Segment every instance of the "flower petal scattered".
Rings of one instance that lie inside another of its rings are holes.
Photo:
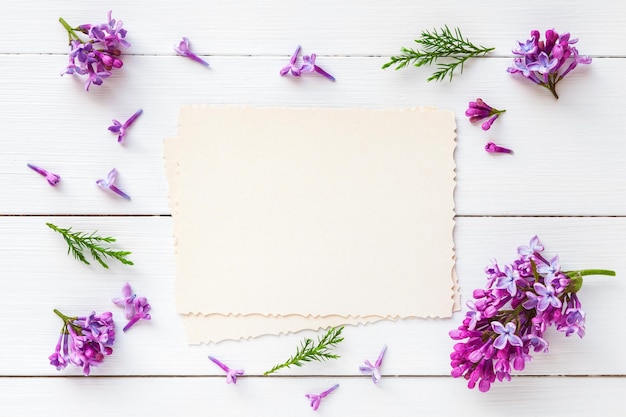
[[[27,163],[27,166],[36,172],[45,177],[48,182],[51,186],[56,186],[59,182],[61,178],[59,175],[53,173],[29,163]]]
[[[315,412],[319,407],[322,399],[329,395],[331,393],[339,387],[339,384],[337,384],[324,391],[319,394],[305,394],[305,397],[310,400],[310,405]]]
[[[125,332],[141,319],[147,320],[151,320],[151,316],[149,313],[151,306],[145,297],[139,297],[133,292],[129,283],[126,283],[122,289],[122,297],[112,298],[113,303],[125,309],[125,318],[129,320],[123,330]]]
[[[381,378],[380,368],[387,348],[386,344],[383,348],[374,364],[372,364],[369,360],[365,360],[365,365],[360,366],[360,373],[371,375],[372,379],[375,384],[379,382]]]
[[[240,369],[232,369],[214,357],[212,356],[207,357],[225,372],[227,380],[227,384],[236,384],[238,376],[244,376],[244,371]]]
[[[489,153],[508,153],[510,154],[514,152],[511,149],[507,148],[497,145],[493,142],[488,142],[485,146],[485,151]]]
[[[288,65],[282,68],[279,72],[282,77],[290,73],[294,76],[299,77],[304,73],[317,73],[332,81],[336,81],[334,77],[316,64],[316,54],[307,55],[303,56],[304,63],[298,67],[297,63],[298,57],[302,46],[298,45],[294,53],[291,57]]]
[[[112,191],[125,199],[130,200],[130,196],[125,193],[121,190],[115,185],[117,178],[118,171],[114,167],[108,174],[106,180],[102,179],[96,180],[96,184],[103,189],[107,189]]]
[[[180,56],[189,58],[209,68],[209,63],[207,62],[191,51],[190,46],[190,42],[187,37],[183,37],[181,41],[178,46],[174,46],[175,52]]]
[[[113,125],[109,126],[108,129],[109,131],[118,135],[118,143],[122,143],[124,140],[128,129],[134,122],[143,112],[143,110],[139,108],[126,122],[122,123],[115,119],[112,120]]]

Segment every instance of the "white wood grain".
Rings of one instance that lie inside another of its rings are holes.
[[[136,415],[203,417],[208,415],[223,416],[346,416],[374,417],[388,415],[401,417],[474,415],[523,417],[545,415],[558,417],[623,416],[622,394],[626,386],[626,379],[611,377],[596,378],[538,377],[520,377],[496,386],[487,394],[468,390],[463,381],[445,377],[384,378],[376,387],[368,377],[354,378],[239,378],[236,386],[226,384],[224,378],[119,378],[80,377],[76,378],[0,378],[0,414],[10,416],[36,416],[45,408],[45,415],[51,417],[74,415],[78,413]],[[337,383],[341,386],[323,401],[316,413],[312,411],[304,395],[321,391]]]

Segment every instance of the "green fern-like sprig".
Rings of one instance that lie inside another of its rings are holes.
[[[330,359],[336,359],[340,357],[329,350],[345,339],[341,336],[344,326],[330,328],[325,335],[318,339],[317,344],[311,338],[305,338],[297,349],[295,354],[282,364],[275,365],[274,367],[264,373],[264,375],[269,375],[283,368],[288,368],[293,365],[300,367],[304,365],[304,363],[312,361],[324,361]]]
[[[72,254],[74,258],[88,265],[90,265],[82,251],[88,250],[92,257],[102,266],[107,269],[110,267],[105,263],[104,258],[113,258],[126,265],[134,265],[132,261],[126,259],[126,256],[131,254],[131,252],[125,251],[115,251],[107,247],[102,246],[101,243],[112,243],[117,240],[112,237],[103,237],[96,235],[97,231],[88,234],[84,232],[74,232],[71,228],[61,228],[51,223],[45,223],[49,228],[61,234],[68,246],[68,254]]]
[[[442,81],[447,75],[451,81],[455,70],[459,67],[462,74],[465,62],[470,58],[482,56],[495,49],[473,44],[468,38],[464,38],[459,28],[455,28],[453,32],[446,25],[438,31],[435,29],[431,32],[427,30],[423,31],[420,38],[414,41],[423,48],[420,49],[413,49],[402,47],[401,50],[402,54],[398,56],[392,56],[389,62],[385,63],[382,68],[384,69],[395,65],[396,70],[403,68],[411,64],[417,67],[437,63],[437,70],[426,81]],[[437,62],[441,58],[449,58],[452,62]]]

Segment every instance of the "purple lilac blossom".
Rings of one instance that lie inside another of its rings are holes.
[[[119,297],[112,299],[113,303],[125,309],[125,318],[129,320],[123,330],[125,332],[133,326],[138,321],[142,319],[147,320],[151,319],[149,312],[151,308],[145,297],[138,297],[133,292],[129,283],[126,283],[122,289],[122,297]]]
[[[89,375],[91,367],[100,365],[106,357],[113,353],[112,347],[115,340],[115,328],[112,313],[108,312],[97,315],[93,312],[87,317],[70,317],[66,316],[55,309],[54,311],[64,322],[54,353],[49,358],[50,364],[60,370],[64,369],[69,364],[81,367],[85,376]]]
[[[380,368],[382,364],[383,359],[386,352],[387,346],[384,346],[377,359],[373,365],[369,360],[365,360],[365,364],[359,367],[360,373],[371,375],[372,379],[375,384],[379,382],[381,378]]]
[[[59,182],[61,178],[59,175],[49,172],[46,170],[29,163],[27,163],[27,166],[36,172],[45,177],[48,182],[51,186],[56,186]]]
[[[212,356],[207,357],[225,372],[227,380],[226,379],[227,384],[236,384],[238,376],[244,376],[244,371],[240,369],[232,369],[214,357]]]
[[[113,125],[109,126],[108,130],[113,133],[118,134],[118,143],[122,143],[124,140],[128,129],[134,122],[143,112],[143,109],[138,109],[126,122],[122,123],[115,119],[112,120]]]
[[[304,73],[317,73],[332,81],[336,81],[334,77],[316,64],[316,54],[307,55],[303,56],[304,63],[300,66],[296,65],[299,54],[302,46],[298,45],[294,53],[291,57],[288,65],[282,68],[279,72],[282,77],[290,73],[294,76],[299,77]]]
[[[519,258],[501,268],[495,261],[485,268],[487,283],[486,288],[473,290],[473,300],[467,302],[468,309],[461,325],[448,333],[456,342],[450,355],[453,378],[465,378],[470,389],[477,387],[480,391],[487,392],[495,381],[510,380],[512,370],[521,371],[532,358],[531,353],[548,352],[549,342],[542,337],[549,326],[555,326],[557,330],[568,336],[575,334],[582,338],[585,333],[585,315],[576,292],[581,288],[583,275],[615,275],[614,271],[600,270],[562,271],[557,255],[548,262],[543,254],[544,248],[538,237],[534,236],[528,245],[520,245],[517,250]]]
[[[130,200],[130,196],[125,193],[116,186],[115,185],[117,178],[118,171],[114,167],[108,174],[106,180],[102,179],[96,180],[96,184],[103,189],[106,189],[110,190],[124,198]]]
[[[519,73],[532,82],[548,89],[557,100],[556,85],[571,71],[579,64],[590,64],[593,60],[588,56],[582,56],[573,45],[578,42],[578,39],[570,39],[570,33],[560,35],[552,29],[545,31],[545,40],[540,40],[540,32],[536,30],[531,30],[530,39],[523,43],[518,41],[518,47],[512,51],[515,55],[513,65],[506,70],[511,74]]]
[[[481,128],[485,131],[490,129],[492,125],[499,116],[507,110],[501,110],[491,107],[480,98],[478,98],[474,101],[470,101],[467,109],[465,113],[471,123],[475,123],[485,119],[490,118],[488,120],[482,123]]]
[[[177,54],[183,57],[186,57],[207,67],[209,66],[209,63],[207,62],[191,51],[190,46],[190,42],[187,37],[183,37],[181,41],[178,46],[174,46],[174,49]]]
[[[312,407],[313,411],[316,411],[319,407],[322,399],[329,395],[331,393],[339,387],[339,384],[337,384],[324,391],[319,394],[305,394],[305,397],[310,400],[310,406]]]
[[[70,49],[68,65],[61,75],[68,74],[87,75],[84,88],[87,92],[92,84],[101,85],[105,79],[112,75],[112,70],[121,68],[123,64],[120,48],[127,48],[131,45],[125,38],[128,32],[122,28],[123,22],[112,18],[112,11],[108,11],[108,22],[99,25],[85,24],[73,28],[62,18],[58,19],[68,32]],[[88,36],[87,40],[81,39],[79,34]]]

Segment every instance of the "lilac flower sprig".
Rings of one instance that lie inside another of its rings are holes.
[[[147,301],[146,297],[138,297],[133,292],[129,283],[126,283],[122,289],[122,297],[117,297],[111,300],[113,303],[125,309],[125,318],[129,320],[123,330],[125,332],[141,319],[147,320],[151,320],[151,316],[149,313],[151,306]]]
[[[51,186],[56,186],[59,182],[61,178],[59,175],[53,173],[29,163],[27,163],[27,166],[36,172],[45,177],[48,182]]]
[[[190,42],[187,37],[183,37],[181,41],[178,46],[174,46],[175,52],[180,56],[189,58],[209,68],[209,63],[207,62],[191,51],[190,46]]]
[[[118,143],[122,143],[124,140],[128,129],[134,122],[143,112],[143,110],[139,108],[126,122],[122,123],[115,119],[112,120],[113,125],[109,126],[108,129],[111,133],[118,134]]]
[[[481,126],[482,130],[486,131],[490,129],[495,120],[503,113],[507,110],[501,110],[491,107],[480,98],[478,98],[474,101],[470,101],[467,109],[465,113],[471,123],[475,123],[485,119],[489,118],[487,121],[483,122]]]
[[[372,364],[369,360],[365,360],[365,364],[359,367],[360,373],[371,375],[374,383],[376,384],[380,381],[381,377],[380,368],[382,364],[383,359],[386,352],[387,347],[386,344],[383,348],[374,364]]]
[[[284,76],[290,73],[294,76],[299,77],[304,73],[317,73],[332,81],[336,81],[334,77],[316,64],[316,54],[307,55],[303,56],[304,64],[300,65],[301,66],[296,65],[301,49],[301,45],[298,45],[294,53],[290,59],[290,63],[279,71],[280,75]]]
[[[113,70],[121,68],[123,64],[120,48],[127,48],[131,45],[125,38],[128,32],[122,28],[123,22],[112,18],[112,11],[108,11],[108,22],[97,25],[85,24],[73,28],[62,18],[58,19],[68,33],[70,49],[68,65],[61,75],[67,74],[88,75],[85,84],[85,90],[89,91],[91,84],[101,85],[104,79],[111,76]],[[82,39],[80,35],[86,35],[88,39]]]
[[[305,397],[310,400],[310,406],[312,407],[313,411],[316,411],[319,407],[322,399],[326,397],[334,391],[339,387],[339,384],[335,384],[335,385],[324,391],[319,394],[305,394]]]
[[[50,364],[60,370],[66,368],[68,364],[81,367],[85,376],[89,376],[91,367],[100,365],[104,360],[106,356],[110,356],[113,352],[113,347],[115,340],[115,328],[112,313],[108,312],[97,315],[93,311],[89,316],[81,317],[68,317],[55,308],[53,312],[62,319],[63,323],[57,345],[53,354],[49,356]]]
[[[530,34],[531,38],[522,43],[518,41],[518,47],[512,51],[516,56],[511,67],[506,70],[513,74],[519,73],[532,82],[549,90],[555,98],[559,98],[556,89],[557,84],[579,64],[589,64],[593,61],[589,56],[581,55],[573,45],[578,42],[578,39],[571,39],[569,33],[559,34],[551,28],[545,32],[545,40],[540,40],[540,31],[532,30]]]
[[[117,187],[115,184],[117,180],[118,171],[114,168],[110,170],[107,176],[107,179],[100,179],[95,182],[101,188],[107,190],[107,189],[117,194],[123,198],[129,200],[131,199],[130,196]]]
[[[219,367],[226,373],[226,380],[227,384],[236,384],[237,380],[237,377],[244,375],[244,371],[240,369],[232,369],[214,357],[212,356],[208,356],[209,359]]]
[[[542,254],[544,247],[535,235],[528,246],[518,246],[518,259],[502,268],[494,261],[485,270],[487,277],[486,288],[473,290],[474,299],[467,302],[468,310],[462,324],[456,329],[449,332],[451,339],[461,341],[455,344],[451,356],[452,376],[466,378],[470,389],[477,387],[483,392],[489,391],[492,382],[511,379],[511,370],[522,371],[532,358],[531,352],[547,352],[549,344],[542,336],[549,326],[555,326],[557,330],[569,336],[575,333],[582,338],[585,333],[585,315],[577,294],[583,284],[583,275],[615,275],[615,271],[598,269],[569,271],[562,271],[558,256],[548,259]]]

